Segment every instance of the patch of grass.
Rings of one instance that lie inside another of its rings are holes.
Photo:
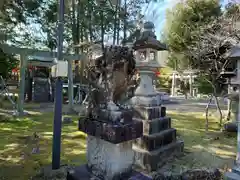
[[[39,103],[29,102],[24,102],[24,109],[28,110],[35,109],[40,107],[40,104]],[[13,107],[13,105],[11,104],[9,100],[5,100],[1,102],[1,104],[0,108],[5,109],[10,109],[10,111]],[[19,102],[15,101],[16,104]]]
[[[168,114],[172,119],[172,126],[177,129],[177,134],[180,139],[184,140],[185,150],[185,154],[184,156],[166,164],[165,168],[169,168],[176,172],[180,172],[188,169],[197,168],[219,168],[225,170],[229,168],[232,164],[236,154],[236,146],[237,142],[236,138],[236,134],[232,134],[223,132],[220,132],[218,125],[218,121],[212,117],[210,118],[209,127],[209,131],[207,134],[205,131],[205,117],[200,113],[179,113],[169,112]]]
[[[51,164],[52,140],[53,118],[53,114],[43,114],[41,115],[30,116],[25,118],[17,118],[7,122],[1,122],[0,125],[0,177],[11,180],[27,180],[34,176],[39,169],[43,166]],[[77,130],[77,117],[73,117],[74,122],[71,124],[63,125],[62,134],[62,141],[61,158],[62,164],[81,164],[85,162],[85,152],[86,146],[85,139],[85,135]],[[38,154],[31,154],[32,150],[37,147],[38,145],[40,150]],[[40,138],[34,138],[33,133],[36,133]]]
[[[12,119],[8,121],[0,122],[0,179],[13,180],[28,180],[38,172],[41,167],[51,164],[53,117],[53,113],[47,113],[43,114],[39,113],[38,115],[34,115],[23,118]],[[169,170],[180,171],[191,168],[213,167],[224,168],[230,164],[235,156],[236,135],[231,136],[228,134],[220,133],[215,119],[210,119],[210,124],[209,128],[210,132],[207,136],[204,129],[205,121],[201,113],[179,113],[169,112],[168,116],[172,117],[172,127],[176,128],[179,138],[184,140],[185,144],[185,157],[176,158],[170,162],[168,162],[164,168]],[[62,134],[62,141],[61,158],[62,164],[80,165],[86,162],[85,155],[86,145],[85,140],[87,135],[77,130],[77,117],[73,117],[73,123],[71,124],[63,125]],[[37,154],[31,154],[32,151],[38,144],[40,148],[40,152]],[[37,134],[40,138],[34,138],[33,133]]]

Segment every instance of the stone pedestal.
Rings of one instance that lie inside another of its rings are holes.
[[[92,136],[88,136],[87,141],[87,164],[88,166],[91,170],[92,174],[103,179],[117,179],[117,177],[122,177],[120,176],[131,174],[132,170],[132,166],[134,163],[134,153],[132,149],[132,141],[129,141],[117,144],[113,144],[109,142],[103,140]]]
[[[182,141],[178,141],[176,138],[176,129],[172,128],[171,125],[171,118],[167,117],[158,117],[160,118],[151,119],[145,120],[147,119],[143,119],[143,137],[140,138],[136,140],[135,141],[133,148],[136,154],[136,165],[140,166],[142,168],[147,170],[148,171],[153,171],[157,170],[157,168],[162,166],[169,157],[173,154],[182,152],[183,150],[184,143]]]
[[[132,169],[135,159],[134,152],[132,149],[132,142],[133,140],[142,136],[143,127],[141,121],[133,120],[125,121],[125,123],[122,123],[110,121],[109,122],[100,120],[84,119],[79,121],[79,130],[80,130],[88,134],[87,141],[87,164],[76,168],[68,172],[67,180],[88,180],[92,179],[101,180],[132,180],[143,179],[150,180],[151,178],[141,173],[136,172]]]
[[[174,153],[178,153],[183,151],[184,142],[176,140],[176,129],[171,127],[171,118],[166,116],[166,107],[162,106],[161,101],[159,101],[158,94],[154,89],[151,83],[151,71],[146,72],[148,71],[140,71],[141,77],[141,81],[139,86],[136,90],[135,95],[132,99],[132,103],[134,106],[135,112],[134,116],[136,120],[143,122],[143,135],[140,139],[134,140],[134,144],[133,149],[135,151],[136,159],[136,165],[148,171],[155,171],[159,167],[164,164],[167,159]]]

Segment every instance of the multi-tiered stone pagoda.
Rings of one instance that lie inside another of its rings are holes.
[[[143,123],[143,136],[135,141],[133,148],[136,155],[135,160],[137,165],[149,171],[153,171],[157,169],[173,152],[181,152],[183,149],[183,142],[176,139],[176,129],[171,127],[171,118],[166,116],[166,107],[163,106],[159,97],[159,93],[155,89],[153,85],[153,77],[155,74],[155,70],[160,67],[157,61],[157,52],[160,51],[167,50],[166,46],[157,40],[154,31],[154,24],[150,22],[146,22],[142,33],[140,37],[136,41],[133,46],[134,51],[135,49],[136,61],[136,67],[140,75],[140,83],[135,92],[135,96],[132,98],[131,102],[134,107],[135,111],[134,119],[144,122]]]

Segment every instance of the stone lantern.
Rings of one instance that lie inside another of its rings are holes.
[[[173,151],[182,151],[183,147],[183,141],[176,141],[176,129],[171,128],[171,118],[166,116],[166,107],[163,107],[160,99],[159,94],[155,89],[153,85],[153,76],[155,76],[155,70],[161,67],[157,60],[157,55],[158,51],[167,50],[166,46],[156,39],[154,31],[154,24],[151,22],[144,23],[144,27],[143,31],[140,36],[133,45],[133,50],[135,50],[136,60],[136,67],[140,75],[140,83],[135,92],[135,96],[131,99],[131,103],[134,108],[135,112],[134,118],[138,120],[143,122],[143,137],[136,140],[134,144],[133,149],[136,155],[135,160],[136,165],[140,167],[149,171],[153,171],[156,170],[160,163],[165,161],[167,157],[169,157]]]
[[[229,132],[236,132],[237,130],[237,121],[239,98],[238,92],[230,90],[232,89],[231,87],[237,86],[238,82],[233,80],[236,79],[236,72],[232,69],[226,68],[228,69],[223,70],[220,74],[222,78],[227,79],[228,93],[226,97],[229,98],[227,99],[232,101],[231,105],[229,101],[228,102],[228,108],[232,109],[231,110],[231,113],[233,113],[233,122],[229,122],[224,125],[225,130]]]
[[[157,55],[158,51],[167,50],[166,46],[158,41],[154,33],[154,24],[151,22],[147,22],[144,24],[144,28],[142,33],[139,39],[134,43],[133,48],[136,52],[135,51],[136,57],[136,65],[141,77],[141,81],[139,86],[136,90],[135,94],[138,95],[144,95],[148,94],[152,95],[156,95],[156,92],[154,88],[152,83],[153,81],[153,75],[155,75],[155,69],[160,68],[160,66],[157,60]]]
[[[237,154],[236,159],[235,166],[233,167],[231,172],[227,172],[225,175],[225,179],[232,180],[239,180],[240,178],[240,110],[240,105],[238,104],[237,116]],[[233,95],[234,99],[239,102],[239,98],[240,94],[239,95],[240,77],[240,45],[237,45],[231,49],[229,57],[232,61],[233,60],[237,61],[237,76],[235,81],[231,82],[231,84],[237,84],[238,86],[238,97],[237,99],[236,94]]]

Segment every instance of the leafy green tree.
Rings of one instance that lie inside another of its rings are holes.
[[[196,79],[195,83],[194,84],[198,89],[199,93],[204,94],[212,94],[213,90],[212,85],[202,76],[198,76]]]
[[[184,58],[180,60],[178,58],[178,68],[189,68],[198,70],[200,77],[198,84],[200,84],[199,88],[203,88],[202,91],[212,91],[211,94],[210,101],[214,97],[216,101],[220,117],[219,124],[222,125],[222,113],[218,101],[217,96],[224,92],[224,83],[226,83],[226,79],[221,76],[221,72],[224,71],[234,70],[234,63],[230,62],[227,56],[230,49],[240,41],[238,35],[239,31],[236,25],[236,20],[240,17],[238,5],[230,4],[226,7],[226,11],[222,14],[218,0],[203,0],[199,1],[195,0],[187,0],[186,2],[178,4],[172,11],[172,15],[168,13],[167,20],[167,30],[170,31],[166,33],[166,40],[173,54],[177,57],[177,54],[183,54]],[[206,120],[208,121],[207,114],[208,110],[206,110]],[[208,128],[208,123],[206,123],[206,131]],[[187,64],[187,67],[184,65]]]
[[[166,67],[167,68],[161,68],[159,69],[160,73],[160,77],[157,78],[157,85],[156,83],[157,88],[159,88],[163,90],[166,90],[168,94],[169,92],[170,94],[171,86],[171,79],[169,75],[170,73],[171,75],[171,69]]]
[[[6,0],[2,0],[0,3],[0,43],[3,43],[10,42],[15,45],[23,44],[28,45],[33,40],[30,33],[26,31],[25,27],[30,24],[34,22],[32,21],[37,18],[40,14],[40,8],[43,2],[42,0],[36,0],[20,1],[14,0],[10,1]],[[10,55],[5,53],[0,49],[0,74],[5,78],[7,78],[11,72],[13,68],[16,68],[18,64],[18,61],[14,55]]]
[[[188,48],[188,47],[192,45],[196,37],[201,26],[205,25],[209,23],[214,19],[221,15],[221,8],[218,0],[188,0],[179,3],[170,10],[167,11],[166,18],[166,23],[164,31],[165,42],[167,43],[169,48],[171,52],[169,59],[169,61],[175,61],[181,55],[181,59],[177,63],[173,63],[169,62],[169,64],[176,65],[176,67],[171,68],[178,69],[184,69],[189,68],[189,62],[190,60],[188,55],[187,57],[184,53]]]
[[[17,67],[19,61],[13,56],[11,55],[9,55],[5,53],[1,50],[0,51],[0,77],[1,75],[4,79],[8,78],[12,70],[13,69]]]
[[[225,7],[225,14],[227,17],[231,17],[233,16],[237,19],[235,20],[239,20],[240,16],[239,17],[240,9],[240,4],[238,3],[233,3],[232,2],[228,3]]]

